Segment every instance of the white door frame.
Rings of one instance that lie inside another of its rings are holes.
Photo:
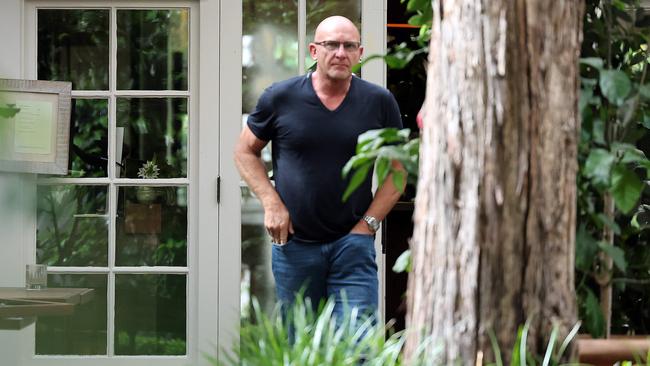
[[[205,23],[214,21],[206,16],[201,18],[201,48],[203,53],[207,47],[214,47],[214,42],[219,42],[215,52],[219,53],[218,66],[207,72],[210,78],[206,79],[206,73],[202,68],[201,83],[201,91],[205,88],[217,91],[219,104],[218,123],[210,124],[210,128],[218,128],[219,143],[215,151],[217,155],[200,153],[200,158],[219,162],[220,186],[215,183],[218,177],[214,176],[209,179],[201,178],[201,188],[200,193],[202,200],[219,193],[220,199],[218,218],[218,246],[217,261],[209,261],[201,256],[199,268],[214,268],[214,264],[218,262],[218,281],[209,283],[209,287],[215,283],[218,287],[218,307],[216,337],[220,348],[218,352],[219,360],[224,360],[224,349],[230,349],[239,340],[238,329],[240,322],[241,233],[240,178],[234,163],[234,147],[240,133],[242,104],[242,0],[222,0],[219,12],[220,26],[214,24],[208,29],[203,28]],[[214,221],[208,222],[200,216],[200,225],[204,228],[201,232],[206,235],[200,242],[214,238],[205,226],[214,225]],[[212,60],[202,59],[200,64],[209,69]],[[209,148],[210,141],[202,141],[199,146]],[[202,91],[201,95],[206,104],[211,102]],[[201,132],[201,139],[210,139]],[[201,340],[215,338],[199,336]],[[214,329],[210,324],[208,331]]]
[[[386,53],[386,44],[387,4],[387,0],[362,0],[362,25],[361,23],[362,42],[364,46],[364,54],[367,56]],[[383,320],[385,317],[385,280],[386,266],[385,255],[382,251],[382,232],[380,229],[375,236],[376,261],[378,266],[379,288],[379,314]],[[366,80],[386,88],[386,64],[381,60],[375,60],[367,64],[362,67],[362,78]],[[373,190],[377,189],[377,184],[376,179],[373,179]]]

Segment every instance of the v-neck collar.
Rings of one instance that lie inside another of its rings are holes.
[[[322,108],[326,111],[330,113],[335,113],[342,109],[347,102],[354,87],[355,82],[354,80],[356,76],[352,74],[350,85],[346,94],[344,98],[335,109],[332,110],[328,108],[324,104],[317,94],[315,90],[313,85],[312,76],[313,72],[309,71],[307,75],[307,80],[308,86],[312,94],[316,101],[320,106]]]

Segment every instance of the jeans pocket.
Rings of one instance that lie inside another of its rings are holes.
[[[277,243],[273,242],[272,241],[272,246],[276,248],[280,248],[281,249],[287,247],[292,241],[293,240],[288,240],[288,241],[282,244]]]

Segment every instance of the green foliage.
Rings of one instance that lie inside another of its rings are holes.
[[[13,118],[20,110],[21,109],[15,107],[15,104],[7,104],[3,107],[0,107],[0,118]]]
[[[333,313],[335,301],[330,300],[321,305],[318,311],[314,311],[309,299],[303,301],[300,296],[293,306],[288,309],[286,317],[282,315],[282,308],[278,305],[272,313],[268,315],[263,312],[257,300],[253,298],[254,320],[243,323],[240,330],[240,340],[232,352],[227,352],[225,365],[262,366],[283,366],[287,365],[306,366],[325,365],[332,366],[349,365],[382,366],[403,365],[402,352],[405,341],[405,332],[397,332],[386,337],[386,326],[374,323],[372,319],[359,315],[355,309],[350,309],[342,319],[337,319]],[[429,341],[425,341],[416,353],[415,360],[408,365],[433,365],[433,360],[424,358],[423,351]],[[214,365],[221,365],[216,358],[208,355],[207,357]]]
[[[149,160],[143,164],[141,168],[139,168],[138,173],[137,172],[138,177],[145,179],[154,179],[158,178],[160,170],[156,164],[155,161]]]
[[[278,305],[270,314],[264,313],[255,297],[253,301],[254,316],[241,324],[239,343],[235,344],[232,350],[225,350],[225,360],[221,363],[213,355],[204,355],[213,365],[274,366],[304,366],[319,365],[338,366],[342,365],[387,366],[407,365],[401,357],[408,330],[387,335],[387,327],[375,323],[370,319],[362,317],[353,309],[347,311],[342,319],[337,319],[333,313],[334,301],[330,300],[321,304],[318,311],[314,311],[309,299],[304,300],[299,296],[294,305],[287,309],[284,317],[282,308]],[[527,341],[530,322],[519,327],[516,340],[510,356],[510,365],[560,365],[565,352],[578,332],[580,322],[574,326],[562,342],[558,338],[560,329],[557,325],[553,327],[548,343],[543,355],[532,354],[527,347]],[[436,365],[440,363],[438,356],[444,347],[440,344],[433,347],[430,353],[425,352],[426,347],[432,346],[430,338],[425,338],[417,348],[409,366]],[[485,364],[500,366],[504,364],[502,354],[493,332],[489,332],[496,360]]]
[[[546,349],[543,356],[535,355],[528,351],[527,346],[527,340],[530,324],[530,319],[523,325],[518,328],[517,336],[510,355],[510,365],[519,365],[523,366],[528,365],[554,366],[563,364],[562,359],[566,350],[575,337],[580,327],[580,323],[576,324],[567,335],[560,345],[558,344],[559,326],[555,325],[553,326]],[[493,331],[488,332],[495,357],[494,363],[487,363],[488,366],[503,366],[504,364],[501,351]]]
[[[349,197],[367,178],[373,166],[380,187],[391,173],[393,175],[393,182],[398,189],[403,189],[405,177],[408,184],[416,184],[419,161],[419,138],[409,140],[410,129],[384,128],[385,129],[370,130],[360,135],[357,142],[356,153],[345,165],[342,170],[342,176],[345,180],[353,170],[355,170],[344,193],[342,200],[346,201]],[[406,173],[393,165],[393,160],[401,163]]]
[[[110,10],[106,9],[38,9],[38,80],[62,80],[71,81],[74,90],[109,90],[109,51],[110,47],[109,38]]]
[[[420,27],[419,34],[412,39],[418,47],[414,48],[403,42],[394,46],[384,55],[372,55],[353,68],[353,72],[358,72],[364,64],[372,60],[379,59],[383,59],[387,66],[392,69],[403,69],[409,65],[419,54],[425,56],[428,54],[433,12],[431,0],[401,0],[402,3],[407,2],[407,12],[414,13],[407,22],[411,25]]]
[[[645,188],[649,173],[650,163],[645,153],[650,143],[650,102],[647,78],[649,56],[647,50],[649,35],[645,24],[650,20],[650,13],[640,8],[637,0],[623,0],[607,1],[587,0],[584,22],[584,38],[581,55],[581,96],[579,105],[582,121],[578,157],[580,168],[577,179],[578,191],[578,227],[576,237],[576,287],[580,312],[586,330],[597,338],[605,333],[605,322],[595,290],[600,286],[595,277],[601,276],[604,269],[603,257],[612,258],[614,265],[613,273],[605,273],[615,285],[614,291],[623,294],[630,291],[623,276],[648,278],[648,262],[643,263],[639,258],[650,258],[647,241],[645,205],[640,204],[646,196]],[[638,300],[619,297],[612,322],[614,332],[627,326],[627,331],[635,332],[630,326],[632,318],[640,316],[638,311],[631,306]],[[605,242],[604,229],[610,229],[615,234],[614,245]],[[605,210],[607,197],[611,197],[616,209],[613,216]],[[640,291],[639,285],[635,285],[644,297],[650,296],[649,290]],[[642,327],[635,331],[646,334],[649,329]]]
[[[398,257],[392,269],[394,272],[399,273],[405,272],[410,272],[412,268],[412,263],[411,250],[407,249]]]
[[[126,332],[120,332],[117,336],[117,346],[123,348],[132,347],[133,354],[142,355],[184,355],[187,353],[186,348],[186,343],[185,339],[171,337],[167,338],[156,335],[155,333],[148,335],[139,335],[131,336]]]

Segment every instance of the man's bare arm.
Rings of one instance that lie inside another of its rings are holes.
[[[274,242],[281,243],[286,243],[288,234],[293,232],[291,221],[286,207],[268,178],[264,164],[261,158],[261,151],[266,146],[267,142],[256,137],[250,130],[248,126],[244,126],[238,142],[235,149],[235,162],[241,176],[261,202],[265,212],[264,223],[267,230]]]
[[[387,177],[382,186],[378,188],[370,205],[365,214],[365,215],[374,217],[381,222],[394,206],[401,196],[405,183],[398,189],[394,184],[393,179],[393,175],[391,172]],[[364,220],[360,220],[351,230],[352,233],[373,234]],[[401,163],[394,161],[392,163],[393,168],[402,171],[406,178],[406,172]]]

